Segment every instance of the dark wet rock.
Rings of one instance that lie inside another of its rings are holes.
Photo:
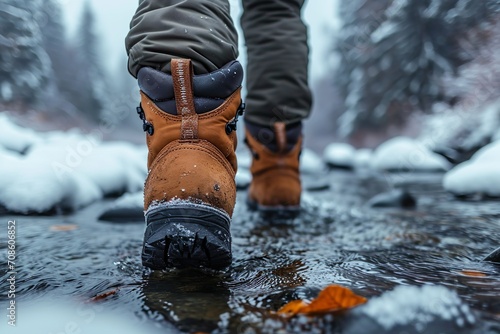
[[[144,222],[143,201],[143,192],[138,192],[136,193],[128,193],[108,204],[107,208],[102,212],[98,218],[98,220],[116,223],[121,223]]]
[[[0,204],[0,216],[5,216],[10,214],[9,210],[4,206]]]
[[[341,143],[332,143],[325,148],[323,155],[323,157],[328,167],[332,168],[345,169],[350,170],[354,168],[354,162],[356,154],[356,149],[349,144]]]
[[[459,145],[454,145],[451,147],[446,147],[444,146],[436,148],[432,151],[442,156],[450,162],[454,164],[459,164],[466,161],[470,160],[473,155],[482,148],[487,145],[492,141],[490,140],[482,142],[480,145],[476,145],[472,147],[467,147]]]
[[[303,189],[307,191],[312,192],[328,190],[330,187],[330,183],[327,177],[323,176],[324,177],[318,176],[314,177],[308,176],[303,176],[302,181]]]
[[[352,165],[343,165],[338,163],[326,162],[327,167],[331,168],[332,169],[349,170],[353,170],[354,168],[354,166]]]
[[[477,202],[494,201],[498,201],[500,198],[500,196],[494,196],[482,193],[473,193],[465,194],[451,193],[452,196],[458,200],[466,202]]]
[[[31,145],[27,145],[22,147],[17,147],[17,149],[12,147],[2,147],[6,150],[11,153],[20,154],[18,155],[24,156],[28,154],[31,148]]]
[[[416,198],[406,190],[402,189],[396,189],[391,191],[377,195],[370,200],[367,205],[374,208],[403,208],[408,209],[415,208],[417,204]]]
[[[103,221],[115,223],[133,223],[144,222],[144,213],[142,209],[134,208],[111,208],[102,213],[98,218],[98,220]]]
[[[500,248],[498,248],[487,256],[484,260],[484,261],[491,262],[500,263]]]
[[[45,217],[54,216],[65,214],[69,214],[73,212],[73,211],[67,208],[58,207],[54,207],[48,210],[42,212],[38,212],[32,211],[24,212],[13,210],[10,209],[1,204],[0,205],[0,216],[30,216],[37,217],[41,216]]]
[[[441,148],[434,149],[433,152],[437,153],[445,158],[450,162],[454,164],[458,164],[468,159],[463,160],[465,157],[458,151],[452,148],[445,147],[441,147]]]

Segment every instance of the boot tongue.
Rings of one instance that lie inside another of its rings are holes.
[[[293,149],[299,140],[302,134],[302,122],[287,125],[283,122],[277,122],[272,125],[272,127],[268,127],[255,124],[245,120],[245,125],[247,129],[253,137],[271,151],[277,153],[288,153]]]

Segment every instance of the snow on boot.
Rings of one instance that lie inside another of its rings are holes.
[[[138,77],[142,100],[138,112],[144,123],[149,151],[148,162],[149,173],[144,187],[144,204],[146,224],[142,257],[143,265],[153,269],[163,269],[167,267],[204,267],[214,269],[223,269],[231,264],[231,247],[230,224],[236,197],[236,187],[234,179],[237,168],[236,149],[236,123],[243,110],[240,93],[243,74],[242,66],[236,60],[214,72],[204,75],[193,76],[191,60],[175,59],[171,61],[172,76],[149,68],[140,69]]]
[[[246,142],[251,151],[253,156],[251,168],[253,179],[249,189],[248,198],[248,203],[251,208],[260,210],[264,212],[296,212],[300,211],[301,185],[299,166],[299,160],[302,147],[302,124],[298,123],[288,127],[283,123],[279,122],[275,123],[272,129],[262,127],[246,122]]]

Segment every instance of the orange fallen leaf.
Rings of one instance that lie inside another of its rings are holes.
[[[366,298],[357,295],[349,289],[336,285],[331,285],[321,291],[317,298],[312,301],[302,312],[310,314],[317,313],[322,314],[334,311],[349,309],[367,302]]]
[[[71,231],[75,230],[79,228],[78,225],[54,225],[50,227],[50,230],[53,231],[60,232]]]
[[[304,301],[302,300],[295,300],[290,302],[281,308],[278,312],[278,313],[282,315],[291,317],[297,314],[306,307],[309,305]]]
[[[463,275],[471,277],[486,277],[488,276],[484,273],[479,271],[471,270],[462,270],[461,273]]]
[[[366,298],[357,295],[349,289],[338,285],[330,285],[320,292],[317,298],[308,303],[301,300],[292,301],[281,308],[278,312],[278,314],[290,317],[298,314],[313,315],[320,315],[338,311],[350,309],[365,303],[368,302]]]

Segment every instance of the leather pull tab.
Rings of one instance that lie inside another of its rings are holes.
[[[181,133],[181,140],[194,140],[198,139],[198,115],[195,110],[194,102],[193,83],[193,70],[191,60],[187,59],[172,59],[171,64],[171,69],[174,87],[175,100],[177,109],[177,114],[182,116]]]
[[[287,151],[287,147],[286,124],[282,122],[277,122],[274,124],[275,136],[277,145],[279,153],[283,153]]]

